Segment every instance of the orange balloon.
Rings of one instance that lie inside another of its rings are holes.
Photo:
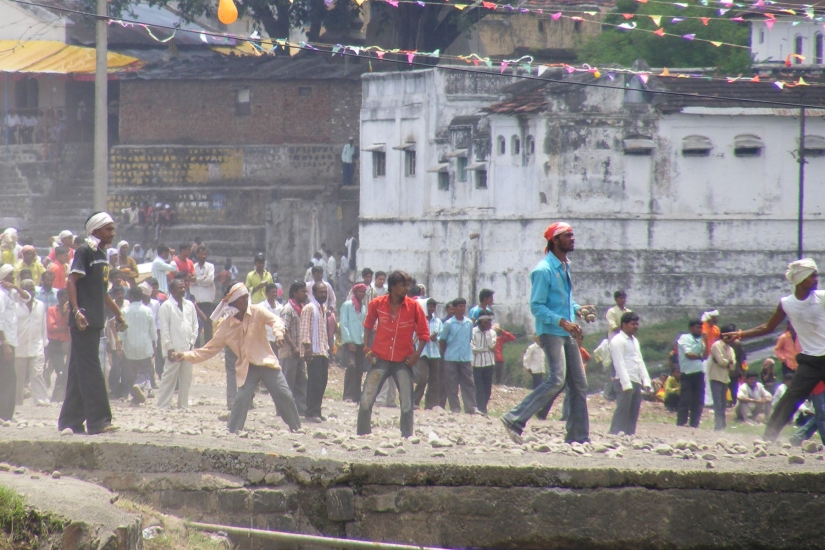
[[[233,1],[234,0],[219,0],[218,13],[218,18],[221,23],[228,25],[234,23],[238,17],[238,11]]]

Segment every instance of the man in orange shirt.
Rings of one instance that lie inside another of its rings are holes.
[[[68,249],[63,246],[58,246],[54,251],[56,259],[49,264],[48,269],[54,276],[53,288],[57,289],[65,289],[67,285],[67,275],[66,270],[71,259]]]
[[[712,345],[720,338],[721,332],[718,325],[719,315],[718,310],[711,310],[703,313],[701,317],[702,325],[702,339],[705,345],[705,349],[708,353],[708,357],[703,362],[703,368],[705,375],[705,406],[712,406],[713,402],[710,384],[710,380],[708,371],[710,365],[709,356]]]
[[[800,343],[799,343],[796,332],[790,322],[788,322],[786,331],[778,339],[774,349],[776,357],[781,361],[783,374],[794,373],[797,369],[798,364],[795,356],[802,352]]]

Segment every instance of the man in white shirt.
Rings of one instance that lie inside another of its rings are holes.
[[[0,420],[8,421],[12,420],[16,404],[16,394],[15,349],[18,344],[18,324],[16,303],[31,299],[31,295],[14,284],[14,274],[15,270],[13,264],[5,264],[0,267],[0,345],[2,349],[0,356]]]
[[[282,306],[277,300],[278,286],[273,283],[269,283],[265,288],[266,299],[261,304],[263,307],[277,317],[280,317]],[[276,347],[276,338],[271,326],[266,326],[267,337],[273,352],[278,354],[278,351]]]
[[[177,269],[175,262],[171,259],[169,247],[160,243],[157,248],[157,256],[152,262],[152,276],[158,281],[159,287],[159,291],[165,294],[168,294],[168,273],[174,274]]]
[[[337,273],[336,260],[333,254],[330,254],[326,263],[326,280],[333,284],[337,284]]]
[[[759,380],[759,374],[755,371],[748,371],[746,374],[746,384],[740,385],[737,397],[737,402],[735,410],[737,420],[747,422],[757,422],[760,415],[764,415],[764,420],[770,416],[771,409],[772,395],[767,391]]]
[[[203,245],[199,245],[196,249],[195,255],[196,259],[194,266],[195,281],[190,284],[190,292],[192,297],[206,318],[202,322],[199,317],[200,330],[204,332],[204,344],[210,340],[213,334],[212,323],[209,318],[214,310],[215,306],[216,293],[215,280],[215,269],[213,264],[206,261],[208,254],[208,249]]]
[[[149,306],[144,303],[146,297],[142,288],[136,287],[130,290],[130,303],[123,313],[128,328],[121,334],[124,358],[123,373],[123,387],[128,389],[132,397],[132,405],[138,405],[146,401],[144,391],[149,391],[152,375],[152,359],[157,339],[154,316]]]
[[[355,153],[354,141],[354,137],[350,137],[347,144],[344,145],[341,156],[342,166],[343,186],[348,186],[352,185],[352,182],[354,170],[353,158]]]
[[[17,379],[16,388],[16,405],[20,407],[23,403],[23,398],[27,375],[30,382],[31,392],[34,403],[40,406],[47,405],[49,401],[48,394],[43,375],[45,363],[44,346],[48,340],[47,336],[46,313],[44,303],[34,298],[35,290],[34,282],[29,278],[21,282],[21,288],[29,294],[30,298],[23,303],[15,303],[18,323],[17,328],[18,343],[15,352],[15,370]]]
[[[170,285],[170,294],[168,298],[160,307],[159,311],[161,344],[165,363],[158,394],[157,407],[161,409],[169,407],[173,396],[176,384],[179,386],[178,407],[182,409],[188,408],[189,402],[189,392],[192,380],[192,363],[188,361],[174,361],[172,357],[174,353],[191,351],[198,337],[198,324],[196,311],[193,303],[185,298],[185,282],[180,279],[174,279]]]
[[[366,296],[366,303],[369,304],[369,302],[376,298],[384,295],[388,293],[388,290],[385,284],[386,278],[386,273],[383,271],[377,271],[374,276],[374,280],[371,285],[369,285]]]
[[[625,312],[621,317],[620,331],[611,339],[609,345],[612,361],[616,374],[616,378],[613,382],[617,395],[616,406],[609,431],[610,435],[622,432],[629,436],[635,433],[642,399],[642,387],[648,392],[651,386],[649,375],[643,360],[638,340],[635,336],[639,327],[639,316],[631,312]]]
[[[624,290],[617,290],[614,294],[614,300],[616,305],[609,309],[606,313],[606,318],[608,325],[608,340],[612,339],[621,330],[621,318],[623,314],[632,311],[625,307],[627,298]]]

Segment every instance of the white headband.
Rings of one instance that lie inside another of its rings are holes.
[[[87,222],[85,227],[88,235],[92,235],[93,232],[105,226],[110,223],[114,223],[114,221],[108,213],[104,212],[99,212],[91,217]]]
[[[212,321],[218,322],[224,312],[229,305],[238,299],[250,293],[244,283],[236,283],[230,290],[228,294],[221,300],[210,317]]]
[[[785,275],[787,280],[795,286],[799,284],[815,272],[818,271],[817,265],[813,259],[809,258],[805,258],[793,262],[789,264]]]

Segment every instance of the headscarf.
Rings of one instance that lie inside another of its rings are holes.
[[[249,292],[245,284],[239,282],[232,286],[230,290],[224,298],[219,303],[210,317],[212,321],[217,322],[224,314],[229,315],[235,314],[238,310],[230,305],[231,304],[238,299],[249,294]]]
[[[360,314],[361,312],[362,303],[358,300],[355,294],[355,290],[362,290],[366,291],[367,288],[365,284],[361,283],[357,283],[352,288],[352,297],[351,299],[356,312]]]
[[[89,218],[85,226],[87,233],[87,237],[86,242],[92,250],[97,251],[100,243],[99,239],[93,236],[93,232],[105,226],[110,223],[114,223],[114,221],[108,213],[104,212],[98,212]]]
[[[13,273],[15,269],[12,264],[5,264],[0,267],[0,281],[4,281],[8,276],[9,274]]]
[[[118,253],[122,247],[129,247],[129,243],[125,240],[121,240],[117,245],[116,249],[117,249]]]
[[[150,297],[152,293],[153,289],[151,285],[146,281],[145,281],[138,285],[141,290],[146,297]]]
[[[713,311],[704,312],[701,317],[701,321],[704,323],[708,322],[711,318],[720,316],[718,310],[711,310]]]
[[[546,241],[550,241],[556,236],[572,231],[572,226],[571,226],[565,222],[557,222],[548,226],[544,233],[544,237]],[[550,253],[549,244],[545,249],[545,253]]]
[[[809,258],[805,258],[789,263],[785,276],[788,281],[795,286],[799,284],[812,274],[818,271],[817,265],[813,259]]]

